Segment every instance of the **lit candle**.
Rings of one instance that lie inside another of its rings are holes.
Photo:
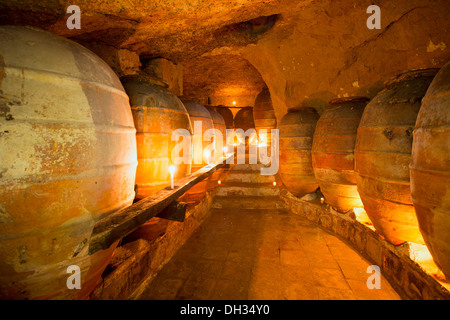
[[[204,156],[206,159],[207,164],[209,165],[210,159],[210,154],[207,149],[206,151],[205,149],[204,154]]]
[[[324,202],[324,198],[322,196],[320,199],[321,204],[325,203]]]
[[[258,145],[259,141],[258,142],[258,138],[256,134],[252,135],[249,139],[249,143],[253,145]]]
[[[169,171],[171,178],[171,189],[174,189],[174,175],[176,168],[174,165],[170,165],[169,167]]]
[[[228,149],[225,145],[225,147],[223,147],[224,156],[225,154],[226,156]]]

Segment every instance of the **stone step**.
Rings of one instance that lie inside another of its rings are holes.
[[[277,196],[267,196],[263,198],[260,196],[220,196],[216,195],[213,201],[212,208],[225,209],[233,209],[237,208],[248,209],[283,209],[285,206],[284,201]]]
[[[222,181],[228,182],[232,182],[255,183],[264,183],[271,184],[275,181],[275,177],[272,175],[262,175],[258,172],[246,171],[227,171],[229,172],[225,172],[221,178]]]
[[[229,171],[241,171],[256,172],[260,173],[261,168],[262,168],[265,166],[261,164],[231,164]]]
[[[232,197],[237,196],[257,196],[261,197],[272,196],[280,196],[280,189],[269,184],[242,183],[240,182],[236,183],[222,182],[222,184],[218,187],[216,192],[216,196],[228,196]]]
[[[238,208],[239,212],[240,215],[253,214],[257,213],[260,214],[267,213],[268,209],[260,209]],[[231,209],[227,208],[212,208],[211,211],[212,214],[216,214],[218,215],[225,214],[229,214]],[[271,209],[270,212],[272,214],[277,213],[280,215],[290,215],[290,213],[284,208],[279,208],[277,209]]]

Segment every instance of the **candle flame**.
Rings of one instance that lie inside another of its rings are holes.
[[[252,135],[249,139],[249,143],[253,145],[258,145],[259,142],[256,134]]]
[[[206,157],[206,163],[209,165],[211,155],[211,151],[205,150],[204,149],[204,153],[203,154],[205,159]]]
[[[169,172],[171,175],[175,175],[174,174],[176,170],[176,167],[174,165],[170,165],[169,168]]]

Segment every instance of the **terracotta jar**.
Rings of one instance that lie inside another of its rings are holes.
[[[234,117],[232,112],[229,108],[222,106],[218,106],[217,105],[216,110],[223,118],[225,122],[227,130],[228,129],[233,129],[234,127]]]
[[[89,50],[69,40],[35,28],[15,26],[0,26],[0,87],[1,91],[0,124],[0,173],[0,299],[85,299],[94,288],[112,256],[117,243],[92,255],[88,254],[90,239],[95,223],[122,208],[131,205],[135,196],[134,185],[137,164],[135,130],[128,98],[118,78],[108,65]],[[70,265],[80,269],[81,289],[70,290],[67,286]]]
[[[217,159],[222,157],[223,153],[223,148],[226,147],[226,126],[224,118],[217,112],[217,108],[213,107],[207,107],[213,121],[214,130],[215,129],[219,130],[222,135],[221,141],[219,144],[219,137],[215,137],[215,154]],[[217,187],[220,178],[223,172],[223,169],[218,169],[211,175],[208,181],[208,190],[211,190]]]
[[[420,111],[415,126],[410,169],[411,177],[411,187],[412,199],[416,212],[420,229],[426,244],[437,265],[443,272],[448,280],[450,280],[450,62],[448,62],[434,78],[423,99]]]
[[[193,130],[193,134],[192,138],[193,142],[193,163],[191,172],[194,173],[208,164],[208,161],[212,164],[213,160],[210,153],[208,158],[204,154],[208,145],[212,144],[212,140],[208,141],[203,139],[207,130],[215,128],[213,122],[210,112],[206,108],[206,107],[194,101],[182,99],[182,101],[188,112]],[[204,197],[206,195],[209,177],[198,183],[182,196],[183,201],[193,205],[201,201]],[[196,121],[202,124],[202,132],[195,132],[195,123]],[[197,161],[201,158],[201,162]],[[196,147],[196,140],[198,144]]]
[[[160,80],[142,75],[129,75],[121,78],[122,83],[129,97],[135,126],[137,131],[136,136],[138,163],[136,177],[137,194],[136,198],[141,199],[153,195],[160,190],[171,185],[171,176],[169,170],[170,166],[175,166],[174,181],[191,174],[191,164],[183,163],[175,165],[171,155],[175,145],[180,141],[172,141],[172,133],[178,129],[184,129],[192,133],[190,119],[186,109],[180,99],[168,90]]]
[[[393,244],[398,245],[406,241],[424,243],[419,229],[415,212],[411,199],[409,166],[413,139],[413,131],[421,104],[421,100],[437,71],[435,68],[426,70],[414,70],[403,73],[386,82],[386,88],[380,92],[376,96],[365,108],[358,130],[355,151],[355,170],[357,174],[357,187],[366,211],[375,228],[385,239]]]
[[[369,99],[364,97],[351,97],[337,99],[330,101],[329,106],[320,117],[315,130],[312,149],[312,162],[316,179],[327,203],[340,212],[346,212],[355,208],[359,208],[363,207],[356,185],[356,176],[354,170],[354,152],[357,130],[365,107]]]
[[[254,119],[255,127],[258,133],[259,142],[265,145],[271,146],[271,129],[277,129],[277,122],[269,91],[268,88],[264,88],[258,95],[255,100],[253,111],[253,115]],[[265,134],[259,130],[266,130]]]
[[[314,132],[319,116],[317,112],[314,108],[298,108],[288,110],[288,112],[281,120],[279,126],[279,149],[280,153],[279,170],[280,177],[287,190],[296,196],[300,197],[316,191],[319,186],[315,178],[312,163],[311,152]]]

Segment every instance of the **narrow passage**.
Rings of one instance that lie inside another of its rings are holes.
[[[147,286],[138,299],[157,299],[242,300],[252,299],[265,300],[279,300],[330,299],[334,300],[353,299],[371,300],[400,299],[400,297],[385,279],[381,278],[381,289],[368,289],[366,283],[369,276],[367,269],[371,264],[345,243],[302,217],[280,210],[212,209],[210,215],[195,233],[185,243],[171,260]]]

